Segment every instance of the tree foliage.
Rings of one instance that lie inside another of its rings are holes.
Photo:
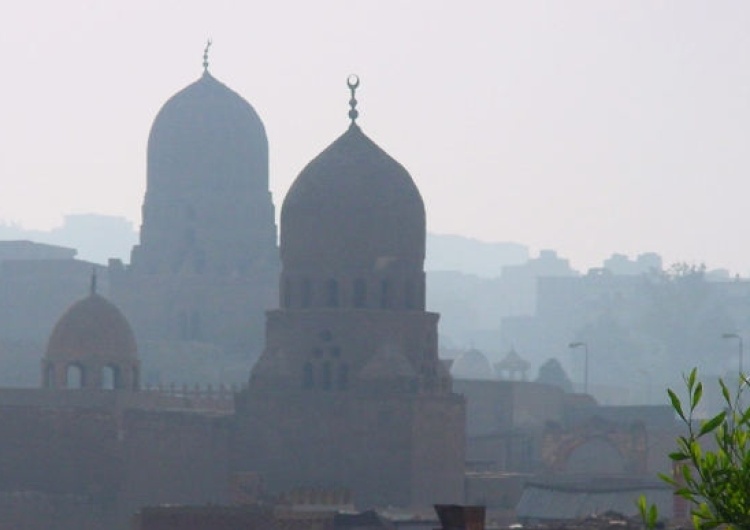
[[[697,370],[693,369],[684,379],[687,390],[687,397],[684,403],[672,389],[668,390],[671,406],[687,428],[687,433],[677,438],[677,450],[669,455],[675,466],[675,476],[660,475],[662,479],[673,486],[676,494],[687,500],[692,506],[691,512],[694,526],[698,529],[710,529],[724,525],[729,528],[750,529],[750,409],[743,405],[743,392],[748,384],[748,378],[741,377],[737,389],[732,393],[723,380],[719,381],[725,409],[706,421],[694,421],[694,414],[703,397],[703,384],[698,380]],[[639,501],[639,509],[647,527],[653,527],[658,519],[655,506],[649,506],[642,497]]]
[[[538,371],[537,383],[543,383],[559,387],[565,392],[569,393],[573,393],[573,385],[567,374],[559,361],[555,358],[550,358],[542,365],[540,367]]]

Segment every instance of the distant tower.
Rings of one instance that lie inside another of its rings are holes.
[[[275,305],[277,295],[278,254],[274,207],[269,189],[268,143],[264,126],[257,113],[247,101],[213,77],[209,71],[206,49],[201,77],[169,99],[156,116],[148,139],[147,188],[143,205],[140,243],[133,248],[129,268],[113,261],[110,271],[112,293],[132,321],[141,347],[147,350],[153,342],[175,341],[207,343],[233,355],[258,356],[261,349],[264,310]]]
[[[285,197],[281,215],[281,251],[282,263],[280,309],[267,312],[265,352],[252,371],[248,391],[237,400],[241,452],[246,456],[240,467],[260,473],[270,489],[281,490],[303,487],[324,487],[352,489],[355,502],[370,505],[414,505],[462,501],[464,414],[462,398],[452,393],[450,377],[438,358],[437,314],[425,311],[425,208],[419,192],[407,170],[368,138],[355,122],[358,115],[354,93],[359,81],[354,78],[349,83],[352,93],[349,129],[304,168]]]
[[[139,372],[140,368],[134,334],[128,322],[115,305],[96,293],[96,281],[94,276],[90,295],[74,304],[64,313],[55,326],[50,336],[47,351],[43,361],[43,387],[56,389],[119,390],[136,391],[139,387]]]

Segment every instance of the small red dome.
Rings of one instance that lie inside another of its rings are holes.
[[[47,360],[82,360],[92,358],[116,361],[137,361],[137,347],[133,331],[127,320],[116,306],[98,294],[92,294],[86,298],[75,303],[64,313],[55,326],[50,337],[46,354]]]

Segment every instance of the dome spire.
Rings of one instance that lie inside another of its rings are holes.
[[[209,64],[208,57],[209,50],[212,43],[212,42],[211,38],[209,38],[203,52],[203,62],[202,64],[204,69],[204,73],[208,73],[208,68]]]
[[[355,74],[350,74],[347,79],[347,84],[349,88],[351,93],[351,97],[349,103],[351,108],[350,109],[348,115],[351,120],[351,125],[355,125],[356,120],[359,114],[356,108],[358,102],[355,97],[355,93],[360,83],[359,77]]]

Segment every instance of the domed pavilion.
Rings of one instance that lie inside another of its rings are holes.
[[[51,333],[43,363],[43,387],[56,389],[119,390],[138,391],[140,366],[134,334],[127,320],[116,306],[96,292],[96,278],[93,277],[90,295],[75,303],[61,316]]]

